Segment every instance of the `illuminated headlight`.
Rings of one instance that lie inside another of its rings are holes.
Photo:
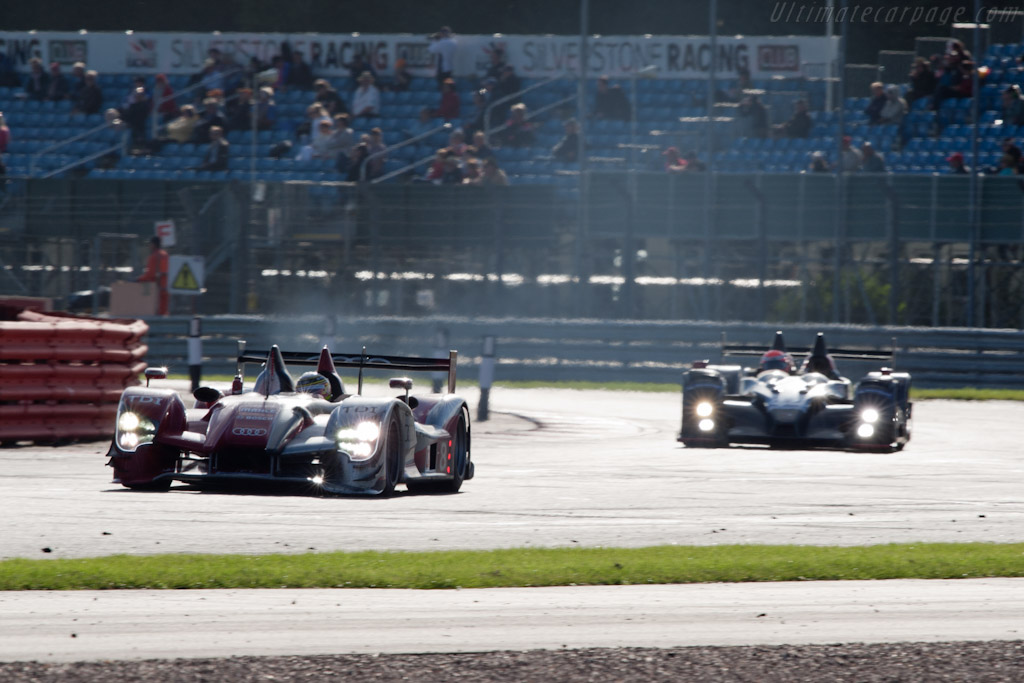
[[[140,445],[151,443],[155,437],[156,427],[152,421],[131,411],[124,411],[118,417],[117,421],[116,440],[119,447],[126,451],[133,451]]]
[[[711,403],[706,402],[702,402],[697,404],[695,411],[696,415],[702,418],[706,418],[711,416],[713,412],[713,407]]]
[[[861,412],[860,417],[863,422],[868,423],[876,423],[879,419],[880,416],[878,410],[871,408],[866,408]]]
[[[870,438],[875,434],[875,429],[873,425],[865,423],[858,425],[857,432],[858,437],[863,438]]]
[[[374,445],[380,434],[380,425],[375,422],[362,422],[353,427],[346,427],[338,430],[336,437],[339,449],[357,457],[368,457],[374,452]]]
[[[709,432],[714,430],[715,424],[713,420],[709,419],[703,419],[699,421],[698,426],[699,429],[704,432]]]

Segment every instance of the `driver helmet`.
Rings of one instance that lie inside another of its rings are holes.
[[[766,352],[761,358],[759,365],[759,372],[770,370],[781,370],[790,374],[793,369],[793,364],[788,354],[780,350],[773,349]]]
[[[329,380],[321,374],[310,371],[302,374],[296,383],[296,392],[306,393],[329,400],[331,396]]]

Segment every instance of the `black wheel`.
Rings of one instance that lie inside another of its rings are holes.
[[[170,489],[172,482],[171,478],[167,478],[150,482],[134,484],[125,484],[126,488],[137,491],[147,491],[164,492]]]
[[[450,493],[458,492],[465,478],[469,460],[469,437],[464,412],[459,418],[455,432],[452,436],[451,464],[452,472],[452,479],[441,485],[441,490]]]
[[[388,497],[393,494],[400,479],[403,461],[402,452],[402,443],[397,419],[391,418],[387,424],[384,448],[384,474],[385,482],[381,494]]]

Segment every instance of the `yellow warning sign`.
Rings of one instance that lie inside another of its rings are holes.
[[[189,264],[185,261],[174,278],[171,287],[175,289],[194,291],[198,292],[200,288],[198,281]]]

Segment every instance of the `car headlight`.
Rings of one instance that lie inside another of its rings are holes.
[[[698,424],[699,429],[704,432],[712,432],[715,428],[715,424],[713,420],[709,419],[701,419]]]
[[[873,408],[866,408],[861,412],[860,417],[863,423],[868,423],[873,424],[878,421],[880,416],[879,411]]]
[[[873,437],[875,433],[875,428],[871,424],[863,423],[858,426],[857,431],[857,436],[865,439]]]
[[[118,416],[115,436],[117,444],[123,451],[135,451],[138,446],[150,443],[154,440],[156,429],[155,423],[150,419],[130,411],[124,411]]]
[[[374,444],[380,436],[380,427],[377,422],[360,422],[354,427],[345,427],[338,430],[335,437],[339,449],[358,457],[368,457],[374,452]]]
[[[702,418],[706,418],[710,417],[714,413],[714,409],[712,404],[708,402],[701,402],[696,405],[695,412],[697,416]]]

